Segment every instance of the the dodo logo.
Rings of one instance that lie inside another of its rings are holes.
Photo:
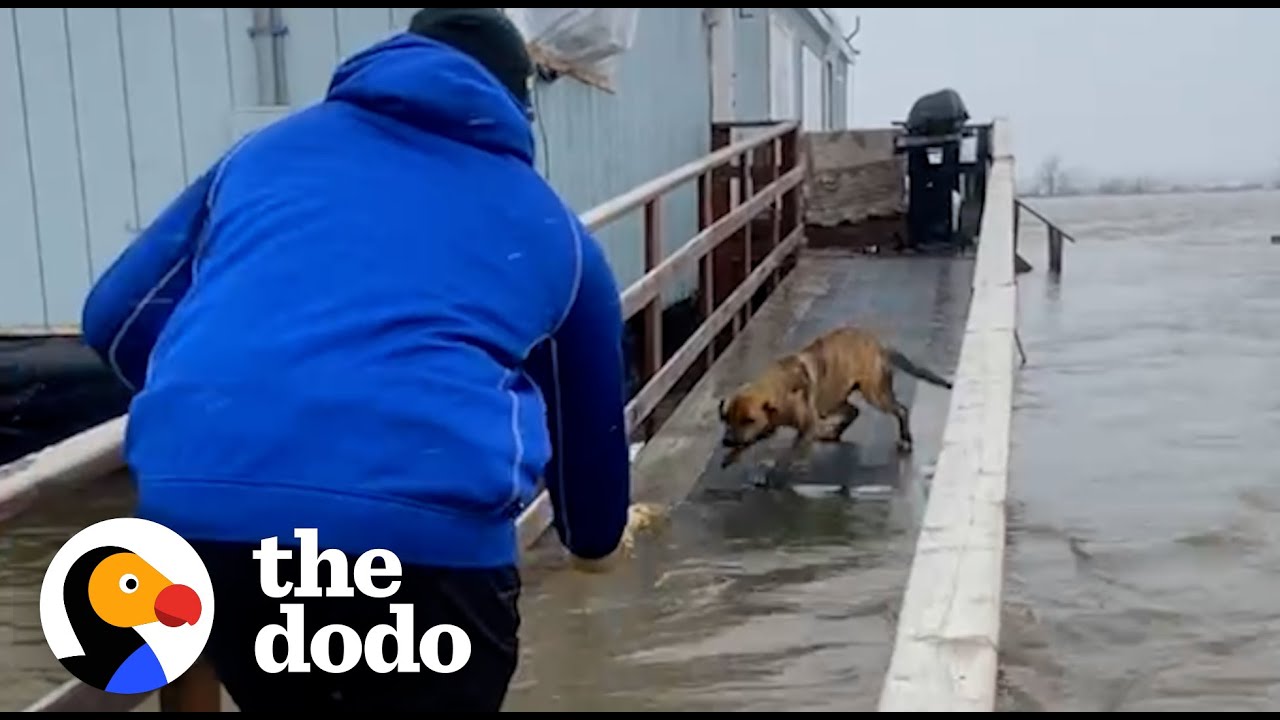
[[[209,574],[194,549],[172,530],[153,522],[130,517],[101,521],[77,533],[58,550],[44,576],[40,599],[40,618],[45,637],[53,653],[70,673],[92,687],[112,693],[133,694],[159,689],[184,673],[201,654],[211,631],[214,602]]]

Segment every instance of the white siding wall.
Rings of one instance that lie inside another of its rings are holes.
[[[258,96],[254,48],[247,32],[253,20],[250,8],[4,8],[0,10],[0,212],[5,229],[0,235],[0,327],[76,325],[87,288],[141,228],[150,222],[186,183],[203,172],[246,127],[244,116],[278,117],[288,108],[254,109]],[[283,11],[290,30],[289,89],[295,106],[321,98],[336,59],[398,29],[414,8],[290,8]]]
[[[801,59],[804,104],[802,118],[802,126],[805,131],[816,132],[826,129],[826,121],[827,107],[823,79],[823,64],[808,46],[802,48]]]
[[[77,325],[83,298],[91,284],[142,227],[147,225],[184,184],[200,174],[239,136],[322,97],[334,66],[347,56],[405,25],[416,8],[282,8],[288,105],[260,107],[257,57],[250,33],[252,8],[0,8],[0,263],[0,328]],[[549,147],[539,154],[557,157],[551,180],[582,210],[607,198],[598,196],[606,183],[611,196],[706,152],[712,90],[701,10],[644,10],[636,48],[623,58],[622,87],[615,96],[564,79],[540,93]],[[736,24],[720,54],[729,62],[735,92],[718,96],[721,113],[741,117],[749,100],[768,98],[770,116],[800,119],[802,105],[799,39],[812,30],[797,25],[797,9],[734,8],[715,16]],[[608,237],[623,282],[635,274],[633,232],[621,227]],[[667,214],[682,219],[685,203],[681,198]],[[651,103],[654,92],[674,97],[672,103]],[[636,139],[636,149],[618,139],[619,134]],[[672,244],[682,242],[685,234],[672,229]],[[679,92],[672,96],[672,77],[681,78]],[[612,187],[625,176],[627,187]]]
[[[779,12],[770,12],[768,50],[770,94],[770,119],[799,119],[797,96],[795,59],[796,45],[794,33]]]

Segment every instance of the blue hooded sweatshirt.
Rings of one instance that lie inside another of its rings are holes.
[[[597,242],[536,172],[531,123],[510,93],[477,62],[444,44],[402,33],[349,58],[335,73],[325,100],[250,135],[183,192],[110,267],[87,297],[82,323],[84,338],[135,391],[124,451],[138,483],[138,514],[194,540],[256,542],[272,536],[292,545],[295,528],[317,528],[320,545],[357,553],[376,548],[392,550],[406,563],[460,567],[512,565],[518,557],[515,519],[545,477],[561,541],[577,556],[599,559],[614,550],[624,529],[630,496],[619,294],[609,266]]]

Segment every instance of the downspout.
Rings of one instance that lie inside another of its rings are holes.
[[[284,24],[281,8],[252,8],[253,23],[248,32],[254,46],[258,84],[258,106],[288,106],[287,70],[285,57],[284,38],[288,31]]]
[[[275,105],[287,106],[291,104],[288,90],[285,39],[288,33],[288,29],[284,22],[282,8],[270,8],[271,43],[275,86]]]

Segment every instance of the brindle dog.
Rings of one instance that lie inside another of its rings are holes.
[[[851,327],[843,327],[826,333],[798,352],[778,359],[755,380],[746,384],[720,403],[720,417],[724,427],[722,443],[728,450],[720,467],[731,465],[748,448],[770,437],[780,428],[789,427],[798,431],[792,450],[792,460],[805,457],[815,440],[836,442],[859,415],[859,409],[848,401],[855,389],[874,407],[897,418],[899,432],[898,449],[905,453],[911,452],[913,441],[910,433],[907,409],[893,391],[893,370],[897,368],[927,382],[949,389],[952,384],[936,374],[915,364],[899,351],[881,342],[871,332]]]

